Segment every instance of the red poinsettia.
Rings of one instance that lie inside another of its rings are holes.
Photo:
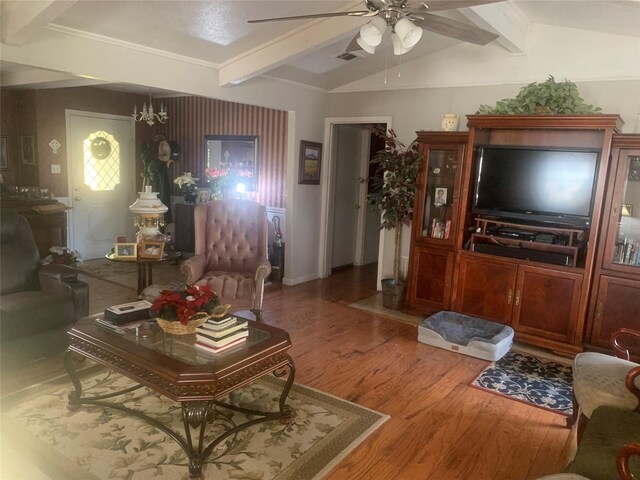
[[[211,289],[211,286],[207,284],[201,286],[193,284],[194,285],[187,285],[177,290],[163,290],[158,298],[155,299],[151,307],[151,311],[157,316],[166,320],[177,321],[184,325],[195,315],[201,312],[205,312],[211,314],[215,306],[219,304],[217,296]]]

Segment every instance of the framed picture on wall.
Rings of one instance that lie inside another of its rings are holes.
[[[27,165],[36,165],[35,143],[34,136],[21,136],[20,139],[22,160],[22,164]]]
[[[299,180],[299,184],[319,185],[320,181],[320,177],[322,154],[322,144],[303,140],[302,139],[300,149]]]
[[[0,137],[0,169],[7,169],[8,167],[7,144],[7,137]]]

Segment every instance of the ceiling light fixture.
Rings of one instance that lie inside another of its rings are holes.
[[[149,102],[149,107],[147,107],[146,101],[143,105],[142,111],[139,114],[137,111],[137,106],[138,105],[134,104],[134,111],[132,115],[135,121],[144,121],[150,126],[154,125],[156,119],[160,124],[164,124],[167,119],[168,119],[167,112],[163,103],[162,102],[160,106],[160,110],[158,113],[154,113],[154,109],[150,97]]]
[[[356,41],[359,46],[368,53],[374,54],[377,46],[381,43],[388,25],[392,31],[391,38],[393,49],[395,55],[401,55],[408,52],[418,43],[422,36],[423,30],[407,18],[401,18],[397,15],[392,15],[387,18],[380,16],[369,23],[361,27],[359,36]]]

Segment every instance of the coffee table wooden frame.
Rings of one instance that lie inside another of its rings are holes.
[[[94,315],[80,320],[68,331],[70,343],[64,358],[65,367],[75,389],[68,395],[68,408],[73,411],[86,404],[115,409],[140,418],[166,433],[178,443],[188,456],[190,479],[202,478],[202,467],[214,448],[228,437],[250,426],[271,420],[289,421],[294,414],[286,402],[295,377],[295,365],[287,352],[291,345],[289,335],[283,330],[264,324],[254,325],[250,321],[250,327],[270,333],[270,338],[256,344],[236,347],[213,359],[210,363],[194,365],[138,344],[118,334],[96,324],[95,319],[101,315]],[[185,436],[139,411],[106,400],[136,390],[143,385],[181,404]],[[232,391],[270,373],[282,378],[288,371],[288,376],[279,400],[278,411],[264,412],[237,407],[217,400]],[[82,387],[76,372],[74,354],[79,354],[122,374],[138,383],[138,385],[112,394],[96,396],[82,396]],[[213,414],[214,406],[220,406],[252,415],[257,417],[224,432],[207,445],[203,444],[207,425]],[[193,442],[191,429],[197,432],[197,447]]]

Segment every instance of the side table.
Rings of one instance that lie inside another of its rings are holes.
[[[106,254],[105,256],[109,261],[124,262],[135,262],[137,265],[138,280],[137,285],[137,293],[141,294],[146,287],[153,283],[152,273],[153,265],[155,265],[172,261],[177,261],[182,258],[182,254],[179,252],[167,252],[165,256],[160,259],[146,258],[138,257],[134,259],[116,258],[113,253]]]

